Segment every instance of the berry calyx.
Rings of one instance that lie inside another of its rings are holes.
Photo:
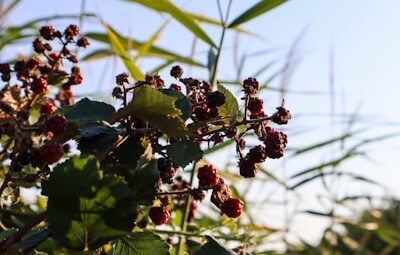
[[[55,163],[57,162],[63,157],[64,153],[63,145],[60,145],[62,144],[56,142],[48,141],[41,147],[40,154],[42,159],[46,162],[52,164],[50,163]]]
[[[199,186],[202,187],[212,187],[218,184],[219,178],[217,171],[215,167],[211,165],[206,165],[204,166],[199,168],[198,170],[198,174],[197,176],[199,180]]]
[[[55,135],[59,135],[63,133],[66,129],[68,120],[62,115],[56,115],[48,120],[46,124],[46,126],[47,130],[51,132]]]
[[[213,107],[217,107],[222,106],[225,102],[225,95],[222,93],[218,91],[215,91],[211,93],[207,96],[207,102],[209,106]]]
[[[34,93],[39,94],[43,94],[47,92],[47,80],[41,77],[39,78],[35,78],[32,83],[31,85],[31,89]]]
[[[155,225],[162,225],[166,223],[170,218],[170,214],[168,210],[167,210],[163,207],[157,206],[159,207],[152,207],[149,212],[149,216],[152,221]]]
[[[221,207],[221,211],[229,217],[232,218],[236,218],[240,216],[241,215],[244,203],[240,199],[236,198],[229,198],[223,203]]]
[[[257,97],[253,97],[249,99],[248,103],[247,108],[251,113],[252,114],[260,114],[263,110],[263,100]]]

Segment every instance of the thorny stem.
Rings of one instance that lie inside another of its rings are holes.
[[[181,224],[181,228],[180,228],[182,232],[186,232],[187,228],[187,221],[190,207],[191,197],[190,195],[187,195],[185,203],[185,207],[183,212]],[[182,234],[179,238],[179,241],[177,255],[179,255],[183,254],[185,241],[183,240],[185,239]],[[195,171],[196,167],[196,163],[193,163],[193,165],[190,178],[190,185],[192,188],[194,181]]]

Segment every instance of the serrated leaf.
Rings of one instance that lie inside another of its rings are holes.
[[[97,101],[93,101],[87,98],[83,98],[73,106],[67,106],[61,110],[67,119],[68,119],[68,123],[75,123],[93,121],[104,121],[108,120],[115,111],[114,107],[108,104],[101,102]]]
[[[159,0],[155,1],[149,0],[125,0],[129,2],[134,2],[145,6],[158,12],[162,12],[167,13],[193,33],[197,37],[213,47],[216,47],[215,43],[212,40],[196,23],[194,19],[183,11],[178,7],[168,0]]]
[[[96,136],[104,133],[109,134],[118,134],[118,130],[117,130],[113,127],[109,126],[107,123],[103,122],[97,123],[98,122],[94,123],[89,123],[83,126],[79,127],[79,131],[82,136],[86,138],[88,138]]]
[[[167,243],[158,236],[150,232],[136,232],[118,240],[116,244],[115,249],[113,254],[116,255],[165,255],[169,254],[169,248]]]
[[[140,70],[134,63],[120,41],[118,37],[110,27],[110,26],[103,22],[103,26],[104,26],[109,37],[112,47],[117,55],[121,58],[124,64],[128,70],[129,72],[135,80],[140,80],[144,79],[144,75],[142,74]]]
[[[214,238],[210,236],[207,236],[208,242],[202,246],[201,247],[195,254],[196,255],[236,255],[236,253],[232,251],[232,250],[225,247],[218,241]]]
[[[191,111],[192,109],[190,101],[187,98],[187,97],[180,92],[177,91],[173,89],[163,89],[162,92],[167,95],[170,96],[177,98],[176,102],[175,100],[175,105],[182,113],[182,118],[183,120],[187,120],[191,115]]]
[[[190,163],[194,161],[195,162],[199,161],[202,157],[203,153],[198,144],[196,144],[190,141],[180,141],[175,143],[174,143],[166,147],[168,155],[170,156],[173,162],[176,166],[185,167]]]
[[[228,28],[232,28],[255,18],[267,12],[284,3],[288,1],[289,0],[262,0],[256,4],[251,7],[232,21],[228,26]]]
[[[48,202],[47,215],[51,236],[60,243],[74,250],[93,250],[103,245],[112,239],[120,236],[131,230],[133,226],[137,208],[136,199],[133,193],[129,192],[128,186],[120,179],[116,177],[104,177],[97,161],[93,156],[75,156],[63,163],[55,167],[48,180],[43,186],[43,194],[48,196]]]
[[[218,83],[217,86],[218,91],[219,91],[224,94],[225,98],[225,102],[222,106],[218,107],[220,116],[228,118],[230,122],[231,123],[235,122],[237,117],[238,113],[239,106],[236,98],[229,90],[225,88],[222,84]]]
[[[151,205],[157,192],[156,186],[159,179],[159,172],[157,162],[157,160],[153,159],[142,164],[137,167],[129,178],[129,185],[132,191],[137,194],[137,200],[139,204],[144,205]]]
[[[179,138],[185,137],[188,132],[181,117],[182,113],[180,110],[175,107],[176,98],[163,94],[163,93],[148,86],[146,86],[137,90],[134,96],[134,100],[127,105],[127,107],[123,108],[111,116],[110,122],[114,123],[120,119],[130,115],[133,115],[143,120],[148,122],[156,128],[169,135]]]

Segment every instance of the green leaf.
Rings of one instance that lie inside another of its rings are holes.
[[[201,247],[195,254],[196,255],[236,255],[236,253],[229,249],[225,247],[214,238],[210,236],[207,236],[208,242]]]
[[[146,86],[137,90],[137,91],[134,95],[134,100],[127,105],[127,107],[123,108],[111,116],[110,122],[113,123],[127,116],[132,115],[148,122],[156,128],[169,135],[179,138],[185,137],[188,132],[181,117],[182,113],[180,110],[175,107],[176,98],[163,94],[163,93],[148,86]]]
[[[103,26],[104,26],[108,35],[112,46],[115,52],[122,60],[124,64],[132,76],[135,80],[140,80],[144,79],[144,75],[142,74],[140,70],[134,63],[120,41],[118,37],[110,27],[110,26],[103,22]]]
[[[194,161],[195,162],[199,161],[202,158],[203,154],[202,150],[200,149],[199,145],[196,144],[190,141],[180,141],[175,143],[174,143],[166,147],[168,155],[170,156],[174,164],[181,167],[185,167],[190,163]]]
[[[118,138],[117,134],[106,133],[102,133],[95,136],[86,137],[82,137],[79,142],[77,147],[81,152],[83,154],[91,154],[95,155],[100,159],[105,157],[105,156],[116,142],[117,142]]]
[[[218,91],[219,91],[225,95],[225,103],[217,109],[219,109],[220,116],[225,117],[229,119],[232,124],[234,121],[235,123],[239,108],[237,100],[233,94],[221,84],[219,82],[217,85]]]
[[[138,50],[137,54],[134,59],[135,63],[140,57],[147,55],[151,48],[155,43],[158,39],[161,33],[169,22],[170,21],[166,21],[149,39],[148,41],[141,46]]]
[[[187,120],[191,115],[191,111],[192,109],[190,101],[187,98],[187,97],[180,92],[177,91],[173,89],[163,89],[162,92],[163,93],[169,96],[171,96],[177,98],[177,99],[175,102],[175,106],[182,112],[182,116],[183,120]]]
[[[170,14],[173,18],[184,26],[193,33],[197,37],[213,47],[216,47],[215,43],[212,40],[196,23],[194,19],[183,11],[178,7],[168,0],[159,0],[155,1],[149,0],[125,0],[129,2],[134,2],[145,6],[158,12],[162,12]]]
[[[288,1],[289,0],[262,0],[250,8],[240,15],[233,21],[228,25],[228,28],[232,28],[255,18],[267,12],[284,3]]]
[[[108,104],[101,102],[97,101],[93,101],[87,98],[83,98],[73,106],[68,106],[60,110],[63,111],[62,112],[68,120],[68,123],[75,123],[93,121],[103,121],[108,120],[115,111],[114,107]]]
[[[94,123],[89,123],[85,125],[80,127],[79,130],[80,134],[84,137],[88,138],[96,136],[103,133],[112,134],[117,134],[119,133],[118,130],[112,127],[105,122],[96,123],[98,122]]]
[[[136,197],[130,191],[126,183],[116,177],[104,177],[97,161],[93,156],[75,156],[63,163],[55,167],[48,181],[44,183],[42,193],[48,197],[48,202],[47,215],[51,236],[57,240],[60,244],[75,250],[93,250],[103,245],[112,239],[122,236],[132,229],[137,209]]]
[[[137,194],[137,200],[139,204],[144,205],[151,205],[158,190],[156,189],[159,178],[159,172],[158,167],[157,160],[153,159],[154,160],[147,161],[143,164],[139,165],[133,172],[133,173],[129,178],[129,185],[132,191]]]
[[[104,164],[121,166],[127,168],[133,169],[137,167],[137,162],[142,154],[144,153],[145,147],[144,149],[140,142],[140,137],[136,136],[129,136],[126,140],[122,142],[119,146],[112,151],[108,157],[104,160]]]
[[[113,254],[116,255],[165,255],[169,254],[169,249],[168,244],[157,235],[153,233],[149,232],[136,232],[118,240],[116,244],[115,249]]]

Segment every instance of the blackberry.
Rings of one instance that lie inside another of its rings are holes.
[[[49,116],[56,110],[56,106],[55,106],[53,101],[50,100],[48,101],[43,104],[42,105],[40,111],[41,113],[47,115],[45,116]]]
[[[54,27],[52,26],[44,26],[40,28],[39,32],[42,37],[46,40],[53,40],[56,36],[56,31]]]
[[[87,37],[83,37],[79,39],[78,39],[76,43],[78,47],[81,47],[85,48],[90,45],[89,40],[88,41]]]
[[[179,92],[183,91],[182,90],[181,86],[177,84],[173,83],[174,84],[171,84],[170,88]]]
[[[48,120],[46,124],[46,129],[51,132],[55,135],[59,135],[63,133],[66,129],[68,120],[62,115],[56,115]]]
[[[244,203],[240,199],[236,198],[229,198],[223,203],[221,207],[221,211],[229,217],[232,218],[236,218],[240,216],[241,215]]]
[[[217,107],[222,106],[225,102],[225,95],[222,93],[218,91],[215,91],[211,93],[207,96],[207,102],[209,106],[213,107]]]
[[[260,114],[263,110],[263,100],[257,97],[251,97],[248,102],[247,108],[251,113],[252,114]]]
[[[40,153],[41,159],[48,163],[55,163],[59,161],[63,156],[64,154],[64,150],[62,145],[56,142],[48,141],[41,147]]]
[[[246,178],[250,178],[255,177],[255,176],[257,172],[256,166],[256,162],[253,161],[247,158],[246,158],[239,160],[239,165],[240,175]]]
[[[246,94],[254,94],[258,92],[259,88],[259,82],[255,79],[257,78],[249,77],[243,81],[243,85],[244,91]]]
[[[218,174],[217,176],[217,171],[215,167],[211,165],[206,165],[204,166],[199,168],[198,170],[198,174],[197,176],[199,180],[199,186],[207,188],[208,187],[212,187],[218,184],[219,178]]]
[[[251,149],[250,150],[246,157],[252,162],[259,163],[261,163],[265,161],[266,160],[266,156],[265,147],[261,145],[257,145]]]
[[[181,67],[177,65],[173,67],[172,66],[170,73],[171,76],[177,79],[182,77],[183,73],[183,71],[182,67]]]
[[[47,80],[43,78],[35,78],[32,83],[31,86],[31,90],[36,94],[43,94],[47,92]]]
[[[167,210],[163,207],[152,207],[149,212],[149,216],[152,221],[155,225],[162,225],[166,223],[170,218],[170,214],[168,210]]]
[[[275,159],[280,158],[283,156],[285,147],[286,147],[287,143],[287,135],[281,132],[277,131],[272,128],[269,127],[267,130],[267,135],[264,140],[264,143],[266,147],[265,151],[267,156],[267,157]]]

